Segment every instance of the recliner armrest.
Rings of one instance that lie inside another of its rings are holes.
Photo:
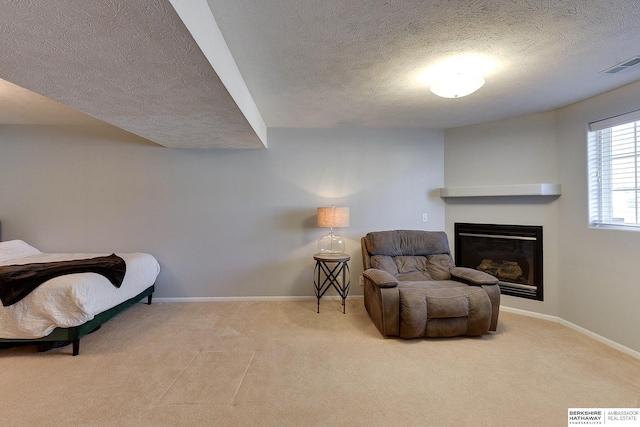
[[[498,283],[498,279],[490,274],[477,270],[471,268],[463,267],[453,267],[450,271],[453,280],[464,283],[468,285],[480,286],[485,285],[494,285]]]
[[[390,288],[397,287],[398,281],[393,275],[383,270],[370,268],[364,271],[363,276],[377,286],[383,288]]]

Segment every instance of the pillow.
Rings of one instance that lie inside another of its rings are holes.
[[[447,280],[451,279],[450,269],[454,267],[453,261],[449,254],[438,254],[434,255],[430,255],[426,257],[426,268],[429,273],[434,280]]]
[[[371,257],[370,262],[372,268],[381,270],[386,271],[395,277],[397,277],[398,273],[397,267],[392,257],[384,255],[375,255]]]
[[[426,270],[426,256],[397,256],[393,258],[399,273],[407,273],[419,271],[424,273]]]
[[[399,273],[397,277],[402,281],[426,281],[433,279],[427,270],[426,265],[426,256],[397,256],[393,258]]]
[[[25,242],[21,240],[12,240],[10,241],[0,242],[0,264],[10,260],[22,258],[42,253],[39,250],[29,245]]]

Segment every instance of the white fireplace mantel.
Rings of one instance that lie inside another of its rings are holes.
[[[556,183],[535,183],[533,184],[503,185],[487,186],[463,187],[448,187],[440,188],[440,198],[467,197],[492,197],[515,196],[561,196],[561,185]]]

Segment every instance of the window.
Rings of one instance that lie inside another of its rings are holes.
[[[590,124],[590,131],[588,135],[589,183],[589,217],[590,225],[594,227],[619,227],[640,229],[640,111],[637,111],[596,122]]]

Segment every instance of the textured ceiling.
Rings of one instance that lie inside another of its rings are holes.
[[[597,1],[583,0],[388,0],[207,0],[250,91],[268,127],[408,127],[447,128],[558,108],[616,88],[640,79],[640,66],[615,75],[597,73],[640,52],[640,2],[628,0]],[[487,75],[485,86],[465,99],[441,99],[430,93],[427,86],[416,82],[416,73],[428,66],[461,54],[479,54],[495,61],[495,69]]]
[[[27,90],[0,81],[0,123],[78,123],[94,117],[168,147],[213,147],[256,148],[265,146],[241,110],[215,62],[207,38],[216,22],[261,118],[268,127],[293,127],[448,128],[555,109],[640,80],[640,66],[613,75],[598,72],[640,53],[640,0],[593,1],[585,0],[234,0],[174,0],[176,11],[168,0],[0,0],[0,77]],[[485,74],[486,84],[478,92],[461,99],[441,99],[429,92],[428,85],[415,79],[420,71],[443,60],[466,54],[480,55],[493,62],[493,69]],[[188,23],[177,5],[203,6],[216,18]]]
[[[259,148],[264,146],[234,101],[168,1],[146,0],[127,1],[105,0],[78,1],[62,0],[2,1],[0,20],[0,36],[1,78],[91,116],[168,147],[216,147]]]

